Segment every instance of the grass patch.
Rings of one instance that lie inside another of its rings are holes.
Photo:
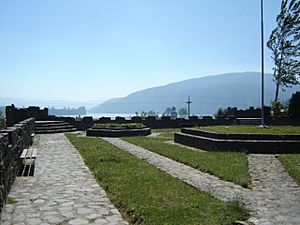
[[[261,128],[257,126],[246,126],[242,125],[238,126],[239,125],[236,125],[232,126],[215,126],[199,127],[196,129],[213,132],[222,133],[229,133],[235,134],[239,133],[246,134],[300,134],[300,126],[271,126],[267,128]]]
[[[152,133],[159,133],[158,137],[162,138],[173,139],[174,137],[174,133],[176,132],[180,132],[180,128],[172,128],[168,129],[152,129]]]
[[[125,137],[124,140],[129,142],[140,146],[159,154],[163,155],[172,159],[179,162],[183,163],[192,167],[200,170],[214,175],[224,180],[233,182],[244,187],[248,187],[250,183],[250,176],[248,172],[248,166],[247,157],[245,153],[230,152],[199,152],[195,151],[179,146],[171,144],[164,143],[164,140],[159,139],[155,138],[143,137]]]
[[[110,144],[100,139],[83,137],[77,137],[73,134],[66,134],[69,139],[75,146],[83,157],[86,164],[93,173],[97,180],[105,190],[112,202],[118,207],[122,214],[131,224],[150,225],[158,225],[165,224],[174,225],[181,224],[200,225],[231,224],[237,220],[244,220],[248,218],[247,212],[238,201],[225,203],[182,182],[168,175],[142,160],[138,159],[130,154],[121,150]]]
[[[15,204],[18,202],[13,198],[7,198],[6,200],[6,204],[9,204],[7,205],[11,204]]]
[[[279,155],[278,158],[282,163],[285,168],[288,172],[300,186],[300,154],[290,154],[288,155]]]

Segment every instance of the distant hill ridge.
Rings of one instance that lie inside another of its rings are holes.
[[[168,84],[163,86],[149,88],[132,93],[125,97],[121,98],[111,99],[91,109],[90,112],[99,113],[131,113],[154,110],[156,112],[164,112],[167,107],[175,106],[178,109],[182,107],[186,107],[187,96],[190,96],[192,101],[191,108],[191,113],[199,115],[212,114],[216,112],[218,108],[223,107],[234,106],[240,108],[247,108],[251,106],[259,107],[261,103],[261,74],[257,72],[247,72],[243,73],[230,73],[196,78]],[[265,104],[270,106],[275,94],[275,86],[272,80],[272,74],[265,74]],[[300,91],[300,86],[298,85],[291,88],[286,88],[285,92],[280,91],[280,99],[284,101],[289,100],[293,92]]]

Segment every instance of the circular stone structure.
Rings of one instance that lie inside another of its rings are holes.
[[[87,130],[86,133],[87,136],[104,137],[118,137],[137,136],[146,136],[151,134],[151,129],[146,127],[131,128],[127,128],[119,127],[121,128],[115,127],[109,128],[102,128],[92,127]]]

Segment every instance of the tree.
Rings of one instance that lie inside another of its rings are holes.
[[[176,119],[177,117],[176,107],[174,106],[172,106],[171,110],[171,114],[170,115],[171,119]]]
[[[178,112],[179,116],[182,118],[186,117],[187,116],[187,112],[186,108],[182,107],[184,108],[180,108]]]
[[[3,116],[2,111],[0,111],[0,129],[5,128],[5,123],[4,114]]]
[[[289,102],[289,107],[288,112],[291,118],[296,119],[300,118],[300,92],[297,92],[293,94],[292,97]]]
[[[276,103],[278,100],[279,92],[279,88],[289,87],[295,84],[299,84],[300,64],[299,58],[300,56],[300,4],[299,0],[282,0],[281,5],[281,10],[279,14],[276,19],[277,27],[273,30],[267,43],[268,48],[272,51],[272,57],[275,65],[273,69],[274,71],[274,81],[276,86],[275,101]]]
[[[288,108],[288,104],[286,102],[274,101],[272,104],[272,114],[274,117],[285,116],[287,115]]]
[[[148,113],[148,116],[156,116],[156,112],[155,112],[152,110],[151,109]]]
[[[145,119],[148,115],[148,113],[144,111],[142,111],[139,115],[139,112],[135,112],[135,113],[137,117],[142,117],[140,118]]]
[[[172,109],[171,107],[167,107],[164,113],[162,114],[165,116],[170,116]]]

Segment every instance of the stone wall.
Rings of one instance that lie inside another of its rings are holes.
[[[179,128],[186,127],[205,126],[228,125],[259,125],[261,120],[257,120],[249,119],[246,124],[244,118],[239,119],[235,118],[213,118],[212,116],[196,117],[197,116],[192,117],[188,120],[186,119],[178,118],[174,120],[169,117],[163,117],[158,119],[155,117],[147,117],[143,119],[139,117],[133,117],[130,119],[126,119],[122,117],[119,117],[115,119],[112,119],[108,117],[103,117],[95,120],[91,117],[85,117],[81,120],[76,120],[72,117],[63,117],[49,116],[47,120],[58,121],[63,121],[67,122],[71,124],[79,130],[86,130],[94,125],[94,124],[99,123],[141,123],[148,127],[153,129],[168,128]],[[270,119],[266,121],[268,125],[300,125],[300,120],[294,120],[288,119],[282,120]]]
[[[42,109],[38,107],[31,107],[22,109],[18,109],[13,106],[6,106],[6,123],[8,127],[25,119],[33,117],[37,120],[60,121],[64,121],[73,125],[78,130],[86,130],[92,127],[96,123],[143,123],[144,125],[153,129],[166,128],[175,128],[188,127],[203,126],[226,125],[259,125],[260,123],[259,116],[260,118],[260,109],[255,109],[251,107],[245,110],[239,110],[236,108],[229,108],[226,110],[230,111],[233,116],[228,117],[218,116],[215,118],[211,116],[205,116],[201,117],[193,116],[187,119],[178,118],[174,120],[167,116],[158,118],[151,116],[143,118],[135,116],[128,120],[123,117],[117,117],[114,119],[107,117],[103,117],[95,120],[91,117],[84,117],[80,120],[77,120],[73,117],[59,117],[51,115],[48,115],[48,108]],[[270,108],[266,107],[265,109],[267,117],[265,121],[269,125],[300,125],[300,120],[294,120],[286,118],[270,118]]]
[[[47,120],[48,116],[48,110],[49,109],[45,108],[43,110],[38,107],[33,106],[26,108],[17,108],[13,105],[9,106],[6,106],[6,126],[11,126],[24,120],[30,118],[34,118],[37,120]]]
[[[227,116],[231,117],[240,118],[260,118],[261,116],[261,108],[258,108],[250,107],[247,109],[239,109],[236,107],[228,107],[226,110],[226,112]],[[264,108],[264,113],[267,117],[271,115],[271,108],[266,106]]]
[[[7,129],[0,130],[0,213],[4,203],[11,187],[19,171],[21,164],[20,156],[24,148],[28,147],[32,142],[32,137],[31,135],[34,130],[34,118],[29,118],[14,125],[6,128]]]

